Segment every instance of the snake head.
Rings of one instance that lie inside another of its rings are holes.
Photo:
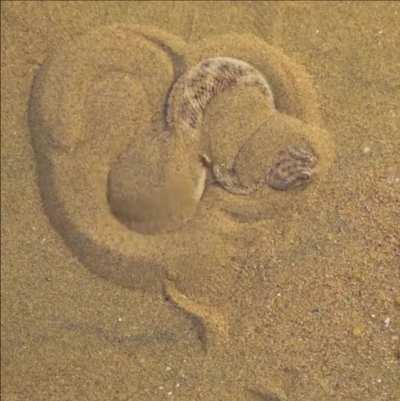
[[[309,183],[314,173],[314,168],[317,163],[317,157],[314,152],[304,147],[292,145],[278,153],[277,157],[272,166],[268,171],[266,177],[266,183],[272,188],[278,190],[287,190],[298,187],[303,187]]]

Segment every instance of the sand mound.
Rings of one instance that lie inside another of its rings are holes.
[[[173,154],[165,150],[167,139],[162,136],[165,100],[172,84],[182,72],[207,57],[228,56],[245,60],[263,73],[272,86],[278,111],[271,114],[263,105],[260,93],[252,89],[238,89],[228,90],[213,100],[207,109],[203,126],[204,141],[201,146],[210,150],[214,158],[231,164],[235,161],[239,176],[246,182],[258,179],[274,151],[296,139],[312,144],[321,161],[317,182],[321,182],[334,157],[334,146],[327,132],[319,127],[321,123],[317,99],[310,80],[304,69],[292,62],[278,50],[249,35],[227,35],[188,45],[173,36],[149,27],[116,25],[96,30],[78,38],[50,58],[36,77],[30,103],[30,122],[40,175],[40,187],[45,208],[51,222],[73,251],[89,269],[105,278],[132,288],[159,289],[166,273],[180,284],[180,288],[206,301],[225,296],[230,287],[230,270],[225,268],[236,249],[229,239],[239,227],[240,222],[270,218],[273,229],[273,214],[281,208],[289,224],[291,204],[306,196],[308,192],[280,193],[267,188],[250,197],[238,198],[226,193],[220,188],[210,186],[200,202],[192,196],[192,178],[190,168],[184,184],[178,183],[173,193],[160,192],[165,174],[162,166],[172,157],[192,158],[185,154],[187,147]],[[199,272],[199,283],[186,284],[184,278],[188,269]],[[129,228],[121,222],[126,218],[139,220],[138,225]],[[177,218],[168,234],[165,229],[175,213]],[[135,197],[138,192],[147,195],[137,202]],[[137,206],[133,209],[129,207],[131,201]],[[308,193],[317,190],[317,184]],[[184,225],[177,223],[188,220]]]

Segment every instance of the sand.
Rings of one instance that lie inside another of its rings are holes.
[[[2,310],[1,395],[4,400],[215,400],[272,401],[355,400],[398,401],[400,397],[400,152],[399,79],[400,7],[396,2],[347,3],[303,2],[2,2],[1,90]],[[215,97],[205,111],[202,140],[194,152],[190,141],[163,138],[165,99],[174,80],[203,58],[225,55],[245,59],[264,74],[273,88],[277,112],[262,107],[264,99],[256,89],[233,88]],[[307,188],[288,192],[265,188],[250,196],[235,196],[214,185],[209,173],[206,189],[199,202],[193,194],[193,179],[199,160],[193,161],[198,150],[212,153],[213,160],[235,168],[241,181],[250,185],[261,178],[276,151],[294,141],[307,141],[319,155],[319,170]],[[183,177],[164,190],[165,177],[176,177],[179,171]],[[127,224],[126,216],[140,223]],[[124,212],[116,217],[113,208]]]

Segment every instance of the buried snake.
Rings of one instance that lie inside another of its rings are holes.
[[[292,144],[280,150],[260,181],[248,186],[242,184],[234,168],[227,168],[213,161],[211,156],[201,148],[201,129],[206,107],[213,98],[227,89],[237,87],[252,87],[260,90],[265,100],[265,106],[272,112],[276,111],[273,93],[268,82],[261,72],[246,61],[230,57],[211,57],[203,60],[189,69],[176,80],[171,89],[166,102],[165,129],[162,133],[163,145],[163,160],[159,168],[162,172],[162,178],[157,178],[159,184],[148,189],[147,194],[143,189],[143,175],[135,182],[136,178],[131,176],[126,180],[121,179],[121,171],[131,170],[135,161],[128,157],[121,169],[111,169],[109,177],[109,201],[114,214],[131,229],[145,233],[156,233],[174,230],[192,217],[206,187],[207,170],[209,171],[214,182],[228,192],[235,195],[249,195],[261,187],[267,185],[272,189],[282,191],[305,186],[312,178],[318,157],[310,147]],[[131,193],[127,198],[126,193]]]
[[[243,60],[229,57],[215,57],[205,59],[193,67],[186,73],[179,78],[172,88],[167,104],[167,125],[172,128],[177,127],[193,137],[197,135],[201,125],[205,108],[212,98],[226,89],[237,86],[257,87],[265,96],[267,106],[272,110],[276,110],[273,94],[269,84],[263,75],[255,68]],[[210,157],[204,153],[199,155],[205,166],[209,167],[216,183],[232,194],[247,195],[253,192],[261,185],[266,184],[275,190],[287,190],[291,188],[301,186],[310,181],[317,159],[313,151],[304,147],[290,144],[286,149],[279,152],[275,161],[266,172],[265,181],[252,186],[245,186],[241,184],[233,169],[226,169],[221,165],[213,163]]]

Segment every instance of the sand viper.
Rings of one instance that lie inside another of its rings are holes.
[[[180,77],[174,85],[168,99],[167,116],[167,122],[170,128],[176,128],[194,137],[199,136],[204,110],[211,99],[229,87],[238,86],[250,86],[259,88],[265,96],[266,106],[275,110],[274,98],[271,88],[264,76],[256,69],[245,61],[229,57],[215,57],[206,59],[193,67],[186,73]],[[279,153],[274,163],[266,173],[265,183],[276,190],[286,190],[292,187],[298,186],[310,180],[317,159],[312,150],[292,145]],[[247,195],[254,191],[258,186],[246,187],[241,185],[234,171],[226,169],[222,166],[213,163],[211,158],[206,154],[200,154],[201,158],[206,166],[210,167],[216,182],[225,189],[233,194]]]

